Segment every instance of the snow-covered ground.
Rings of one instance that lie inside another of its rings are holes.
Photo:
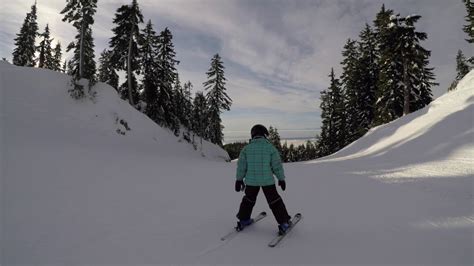
[[[233,191],[235,163],[224,163],[225,152],[207,143],[204,148],[205,157],[184,142],[180,142],[166,130],[159,128],[120,99],[111,88],[103,84],[96,87],[97,95],[95,102],[88,100],[77,102],[68,97],[67,88],[68,77],[51,71],[16,67],[0,63],[1,209],[1,264],[165,264],[238,265],[243,264],[372,265],[470,265],[474,264],[473,251],[474,213],[473,209],[474,135],[473,115],[474,101],[474,71],[461,81],[457,90],[444,95],[422,110],[370,131],[367,135],[333,156],[310,162],[285,164],[288,189],[281,193],[291,213],[303,212],[303,220],[280,246],[271,249],[266,245],[276,232],[276,225],[271,215],[227,243],[218,239],[232,228],[242,194]],[[261,194],[255,210],[269,210]],[[116,122],[116,118],[125,120],[130,127],[130,132]],[[117,134],[117,128],[126,134]]]

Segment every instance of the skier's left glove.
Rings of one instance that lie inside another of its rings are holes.
[[[236,180],[235,185],[235,191],[238,192],[243,191],[245,189],[245,185],[243,181],[241,180]]]
[[[278,184],[281,188],[284,192],[286,188],[286,182],[284,180],[280,180],[279,179]]]

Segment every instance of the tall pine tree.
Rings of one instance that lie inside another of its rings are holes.
[[[25,19],[20,30],[15,39],[15,48],[13,54],[13,58],[12,63],[18,66],[35,66],[36,37],[38,36],[37,11],[37,5],[35,1],[35,4],[31,6],[31,11],[27,14]]]
[[[379,72],[379,67],[378,63],[379,57],[377,50],[377,46],[376,35],[367,23],[365,27],[359,36],[360,38],[358,49],[359,57],[358,63],[359,75],[359,94],[357,98],[357,105],[359,109],[358,126],[356,132],[353,132],[353,137],[352,141],[364,135],[370,128],[374,120],[375,102]]]
[[[400,84],[403,77],[403,68],[400,51],[397,47],[400,42],[398,39],[400,38],[399,33],[394,24],[390,19],[393,15],[393,10],[386,10],[383,5],[381,11],[378,13],[374,22],[377,41],[377,48],[380,54],[379,61],[379,77],[377,85],[374,121],[373,125],[378,125],[387,123],[403,115],[403,86]]]
[[[94,59],[94,43],[92,35],[92,24],[95,22],[93,17],[97,8],[97,0],[66,0],[66,6],[60,13],[64,14],[63,21],[66,21],[72,24],[78,32],[74,39],[77,39],[69,44],[66,49],[67,52],[74,49],[74,54],[72,59],[70,60],[72,68],[70,71],[76,80],[83,78],[88,79],[91,83],[95,82],[96,66]]]
[[[222,146],[223,142],[223,128],[221,121],[220,114],[224,111],[229,110],[232,103],[232,101],[226,92],[225,83],[226,79],[224,76],[224,66],[221,57],[217,53],[211,60],[211,66],[207,73],[208,80],[203,84],[207,92],[206,96],[206,100],[208,104],[209,114],[209,125],[207,135],[210,141],[215,144]]]
[[[450,91],[455,89],[459,81],[470,71],[470,67],[467,62],[467,60],[461,50],[458,50],[458,52],[456,58],[456,70],[457,74],[455,79],[451,85],[448,90]]]
[[[276,147],[279,152],[281,156],[282,152],[281,138],[276,127],[270,126],[268,130],[269,132],[268,140],[272,143],[275,149]]]
[[[192,141],[194,145],[196,144],[195,135],[199,136],[201,151],[202,149],[202,141],[205,136],[208,124],[208,120],[207,118],[208,114],[207,105],[206,99],[203,92],[196,92],[193,102],[193,108],[191,121],[191,125],[193,133]]]
[[[359,137],[360,117],[361,119],[360,113],[362,110],[362,106],[359,106],[360,86],[362,85],[360,80],[362,72],[359,65],[359,60],[360,56],[357,47],[357,42],[350,39],[348,39],[345,45],[342,53],[344,60],[340,63],[342,64],[343,72],[341,76],[341,83],[343,87],[344,95],[344,108],[347,115],[345,121],[346,125],[345,130],[347,134],[344,143],[347,144],[353,141]]]
[[[57,43],[53,51],[53,58],[52,69],[59,72],[61,71],[62,54],[62,50],[60,42],[57,42]]]
[[[40,42],[39,46],[37,48],[38,53],[39,51],[38,63],[38,67],[41,68],[53,69],[54,67],[54,61],[51,44],[53,39],[51,38],[50,37],[49,25],[47,24],[44,31],[40,36],[42,39]]]
[[[474,43],[474,2],[471,0],[462,0],[465,4],[467,12],[467,14],[465,17],[467,23],[468,24],[464,25],[463,30],[468,36],[469,37],[465,40],[470,43]]]
[[[176,54],[174,50],[174,46],[172,42],[172,33],[167,27],[159,35],[157,58],[159,63],[159,66],[157,70],[158,88],[157,102],[158,116],[158,122],[176,132],[177,127],[179,127],[178,123],[178,119],[173,106],[173,85],[176,81],[177,77],[176,65],[180,63],[175,58]]]
[[[379,33],[380,61],[380,74],[378,86],[376,108],[375,124],[380,124],[389,122],[401,116],[417,110],[424,107],[432,101],[431,87],[435,85],[434,79],[433,68],[429,67],[429,57],[431,52],[423,48],[419,42],[427,39],[427,33],[416,31],[415,24],[422,16],[414,15],[403,18],[394,15],[392,10],[387,11],[383,10],[377,15],[376,24]]]
[[[158,122],[159,116],[159,112],[157,103],[158,97],[158,88],[159,82],[157,74],[160,65],[157,57],[158,51],[158,44],[159,40],[157,35],[150,20],[149,20],[146,26],[142,31],[142,39],[139,51],[142,59],[141,67],[141,71],[143,75],[142,82],[144,98],[146,105],[145,112],[150,118],[156,122]]]
[[[114,35],[109,42],[112,53],[111,61],[113,66],[118,70],[122,70],[126,71],[126,82],[119,88],[123,99],[128,99],[130,104],[134,107],[138,100],[137,81],[135,75],[140,68],[139,64],[140,60],[138,50],[138,44],[141,40],[141,35],[138,24],[143,23],[143,16],[136,0],[133,0],[131,5],[122,5],[117,11],[113,23],[117,25],[113,30]]]
[[[318,149],[322,157],[333,153],[341,149],[345,144],[345,139],[346,137],[344,128],[345,126],[345,122],[344,102],[340,80],[335,77],[334,69],[331,69],[330,78],[330,85],[328,89],[321,92],[321,117],[322,121],[321,132],[318,141]]]

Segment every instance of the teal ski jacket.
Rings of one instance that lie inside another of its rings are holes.
[[[278,150],[264,137],[260,138],[252,139],[248,145],[244,147],[239,156],[236,176],[237,180],[244,180],[246,185],[255,186],[266,186],[275,184],[274,174],[278,180],[285,180],[285,175],[280,156]]]

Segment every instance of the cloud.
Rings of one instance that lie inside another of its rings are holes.
[[[151,19],[157,32],[168,26],[172,31],[178,59],[181,63],[178,68],[182,82],[191,80],[194,85],[194,91],[202,90],[202,84],[205,80],[211,57],[217,52],[222,56],[226,70],[228,92],[234,102],[232,110],[224,114],[224,123],[228,128],[247,127],[246,121],[262,116],[268,123],[287,127],[291,126],[299,128],[317,126],[319,119],[319,92],[328,87],[330,70],[333,66],[337,74],[341,75],[342,47],[348,38],[357,38],[365,23],[371,23],[385,0],[301,0],[296,1],[276,0],[261,1],[245,0],[159,0],[138,0],[146,20]],[[466,11],[461,1],[429,0],[405,0],[401,1],[388,1],[386,6],[404,15],[417,13],[423,16],[417,26],[418,30],[427,32],[429,38],[423,45],[432,51],[431,61],[440,86],[434,89],[434,96],[440,96],[455,77],[455,56],[458,49],[462,49],[468,56],[474,54],[472,47],[464,41],[465,35],[462,31]],[[0,15],[2,26],[0,33],[1,56],[11,58],[14,34],[18,32],[25,15],[30,9],[32,1],[1,1]],[[62,17],[59,13],[66,3],[62,0],[38,1],[40,31],[48,21],[55,39],[60,40],[64,46],[74,38],[75,31],[70,24],[61,21]],[[96,56],[107,47],[113,25],[112,21],[117,8],[124,4],[129,4],[132,0],[99,0],[93,32],[96,46]]]

